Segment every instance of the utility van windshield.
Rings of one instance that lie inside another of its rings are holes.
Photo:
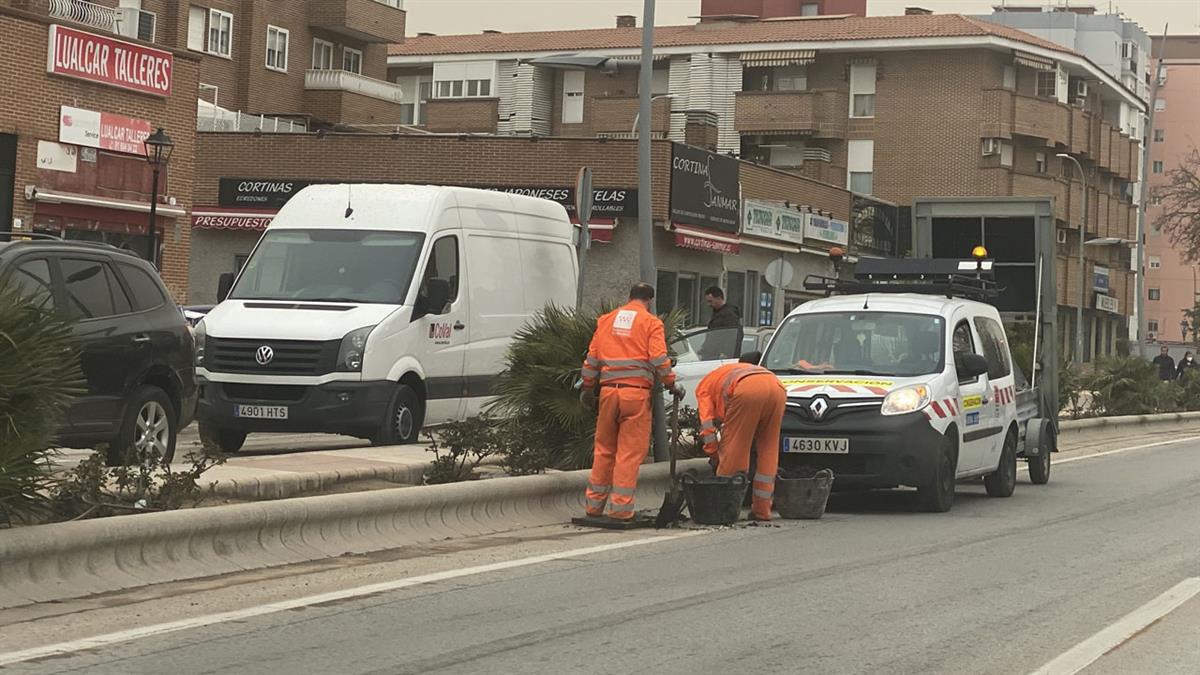
[[[269,230],[254,251],[229,298],[245,300],[278,300],[402,304],[414,275],[424,238],[421,233],[314,229],[310,230]]]
[[[778,330],[763,361],[766,367],[778,373],[851,374],[907,377],[941,372],[944,362],[944,321],[940,316],[879,312],[838,312],[797,315],[787,320]]]

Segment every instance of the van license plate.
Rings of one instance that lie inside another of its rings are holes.
[[[243,418],[262,419],[273,419],[284,420],[288,419],[289,413],[288,407],[284,406],[239,405],[235,405],[235,417]]]
[[[788,437],[784,438],[783,451],[789,453],[836,454],[849,454],[849,440],[845,438],[808,438]]]

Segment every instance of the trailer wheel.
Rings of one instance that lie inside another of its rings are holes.
[[[1051,459],[1052,453],[1055,449],[1055,440],[1053,432],[1050,428],[1045,428],[1040,436],[1039,441],[1039,454],[1028,458],[1028,468],[1031,484],[1042,485],[1048,483],[1050,477]]]

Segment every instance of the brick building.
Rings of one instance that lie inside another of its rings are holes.
[[[76,238],[104,241],[149,255],[148,225],[152,176],[142,139],[161,126],[174,142],[174,153],[161,175],[157,220],[160,268],[169,289],[181,301],[186,298],[190,237],[188,218],[194,174],[196,104],[193,95],[198,83],[199,59],[178,47],[169,31],[138,28],[138,11],[94,10],[89,4],[54,0],[0,0],[0,72],[5,73],[0,83],[0,230],[35,230]]]
[[[1053,199],[1063,344],[1073,332],[1074,308],[1084,296],[1088,352],[1112,353],[1127,333],[1134,289],[1127,243],[1134,238],[1140,140],[1127,124],[1145,112],[1145,102],[1119,78],[1072,49],[1003,25],[956,15],[936,15],[920,10],[898,17],[826,16],[755,19],[769,2],[726,0],[700,24],[656,28],[653,130],[658,137],[684,142],[700,117],[712,120],[711,148],[765,165],[841,186],[903,208],[922,198],[983,197],[1049,197]],[[417,37],[390,48],[390,79],[430,94],[416,102],[415,122],[430,131],[542,136],[565,134],[627,138],[633,125],[641,31],[622,18],[620,27],[594,30]],[[853,245],[879,255],[905,254],[909,242],[903,215],[886,222],[855,223]],[[1083,187],[1073,162],[1056,156],[1061,153],[1075,157],[1088,175],[1089,209],[1084,247],[1078,234],[1083,215]],[[1088,286],[1081,288],[1077,260],[1086,251]]]
[[[1156,94],[1154,128],[1150,133],[1150,168],[1149,179],[1150,201],[1147,209],[1146,332],[1160,341],[1182,339],[1180,324],[1184,317],[1183,312],[1192,309],[1198,300],[1196,262],[1184,260],[1171,244],[1169,235],[1152,226],[1162,212],[1162,207],[1153,197],[1155,186],[1166,181],[1166,173],[1179,166],[1181,160],[1200,146],[1196,120],[1200,117],[1200,35],[1172,35],[1167,38],[1161,63],[1157,70],[1159,87]],[[1161,38],[1155,38],[1155,55],[1159,53]]]

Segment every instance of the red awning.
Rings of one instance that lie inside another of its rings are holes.
[[[68,230],[97,231],[131,235],[147,235],[148,214],[118,209],[70,204],[37,202],[35,208],[32,225],[40,229],[61,232]],[[163,232],[172,218],[161,216],[156,218],[158,231]]]
[[[738,236],[695,227],[676,224],[672,226],[675,233],[675,243],[678,247],[701,251],[736,255],[740,253],[741,241]]]
[[[591,242],[611,243],[616,225],[616,219],[600,219],[589,221],[589,231]],[[571,220],[574,225],[579,225],[578,219],[572,216]]]
[[[192,213],[192,226],[196,228],[254,231],[261,231],[266,229],[277,213],[277,210],[271,209],[224,208],[216,207],[195,207]]]

